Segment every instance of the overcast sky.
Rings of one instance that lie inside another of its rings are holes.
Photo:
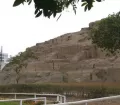
[[[48,19],[43,17],[37,18],[34,17],[34,5],[28,6],[27,4],[23,6],[24,5],[21,5],[17,7],[12,7],[14,0],[1,0],[0,3],[0,46],[3,46],[3,52],[7,53],[10,55],[15,55],[19,52],[23,51],[28,47],[35,45],[37,43],[43,42],[50,39],[54,38],[63,34],[66,33],[78,31],[83,27],[87,27],[89,23],[90,22],[101,19],[108,16],[108,14],[110,14],[114,12],[116,13],[117,12],[120,10],[120,0],[105,0],[104,2],[100,3],[95,3],[93,9],[88,12],[84,12],[84,8],[80,6],[82,5],[80,3],[78,6],[77,12],[76,16],[74,13],[70,8],[68,13],[68,11],[66,11],[63,13],[61,18],[57,21],[56,22],[57,18],[53,19],[54,18]]]

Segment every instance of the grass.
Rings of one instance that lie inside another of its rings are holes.
[[[0,102],[0,105],[19,105],[19,102]],[[29,105],[24,103],[23,103],[23,105]]]

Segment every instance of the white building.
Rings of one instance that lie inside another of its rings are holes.
[[[9,64],[9,58],[7,53],[2,53],[2,48],[1,46],[0,59],[0,69],[1,71],[8,62]]]

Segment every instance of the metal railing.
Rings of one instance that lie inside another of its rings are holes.
[[[14,98],[14,99],[0,100],[0,102],[4,102],[15,101],[19,101],[20,103],[20,105],[22,105],[23,101],[30,100],[34,100],[35,102],[39,100],[42,101],[44,101],[44,105],[46,105],[47,101],[46,97],[36,97],[39,96],[56,96],[57,98],[57,100],[55,100],[59,103],[57,104],[48,104],[51,105],[66,105],[79,104],[83,104],[88,105],[88,103],[96,102],[109,100],[116,99],[120,98],[120,95],[107,97],[98,98],[85,100],[80,101],[66,102],[66,96],[57,94],[44,94],[30,93],[0,93],[0,94],[5,95],[5,94],[8,95],[15,95]],[[33,98],[19,99],[17,99],[17,95],[32,95],[35,97]]]
[[[14,99],[17,99],[17,96],[20,95],[28,95],[26,96],[31,95],[35,96],[34,97],[34,99],[38,97],[39,95],[39,97],[41,96],[44,97],[42,96],[46,97],[47,100],[47,97],[56,97],[56,101],[59,103],[65,103],[66,101],[66,96],[58,94],[44,94],[30,93],[0,93],[0,95],[14,95]]]
[[[34,100],[35,102],[39,100],[42,101],[44,101],[44,105],[46,105],[46,97],[39,97],[37,98],[32,98],[20,99],[10,99],[4,100],[0,100],[0,104],[2,102],[14,102],[19,101],[21,103],[18,105],[22,105],[23,103],[23,101]]]
[[[95,102],[103,101],[108,100],[116,99],[120,98],[120,95],[116,95],[118,96],[112,96],[108,97],[98,98],[86,100],[79,101],[69,102],[62,103],[54,104],[55,105],[70,105],[75,104],[73,105],[78,104],[83,104],[88,105],[88,103]],[[53,105],[52,103],[51,105]]]

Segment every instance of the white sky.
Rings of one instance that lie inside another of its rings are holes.
[[[35,45],[37,43],[39,43],[53,38],[61,35],[61,34],[78,31],[83,27],[87,27],[90,22],[106,17],[110,14],[114,12],[118,12],[120,9],[120,0],[105,0],[104,2],[100,3],[95,3],[93,8],[88,12],[84,12],[84,8],[80,6],[82,5],[81,4],[77,5],[80,7],[77,10],[77,14],[75,15],[71,10],[64,12],[59,20],[57,21],[56,22],[57,18],[53,19],[53,18],[50,19],[42,17],[38,18],[35,18],[34,15],[34,5],[28,6],[27,4],[23,6],[23,5],[16,7],[12,7],[14,0],[1,0],[0,3],[0,46],[3,46],[3,52],[5,52],[9,54],[10,55],[15,55],[19,52],[23,51],[28,47]]]

